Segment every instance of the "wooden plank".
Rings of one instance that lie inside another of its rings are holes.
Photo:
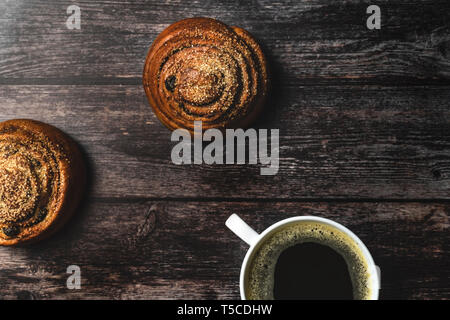
[[[448,87],[381,87],[377,86],[317,87],[286,87],[280,90],[258,125],[262,128],[280,128],[280,169],[276,176],[260,176],[260,165],[241,166],[235,165],[194,165],[176,166],[171,161],[170,131],[161,125],[149,107],[142,86],[62,86],[0,86],[0,121],[15,118],[31,118],[47,122],[61,128],[75,138],[84,149],[91,168],[92,195],[103,198],[187,198],[228,199],[233,198],[258,199],[273,198],[288,199],[333,198],[378,199],[450,199],[450,91]]]
[[[298,215],[315,215],[333,219],[349,227],[365,242],[382,271],[382,299],[450,299],[448,244],[450,240],[449,226],[450,204],[355,202],[219,202],[129,201],[105,202],[89,199],[81,211],[64,230],[45,242],[28,247],[18,248],[0,248],[0,280],[2,287],[0,298],[71,299],[103,298],[110,299],[175,299],[220,299],[239,298],[238,282],[240,269],[247,247],[223,225],[230,213],[237,213],[259,232],[282,219]],[[66,286],[66,267],[74,264],[80,266],[82,277],[82,290],[68,290]]]
[[[67,4],[57,0],[2,1],[0,5],[0,84],[70,84],[89,83],[102,84],[109,83],[136,84],[140,83],[145,56],[152,41],[166,26],[180,19],[195,16],[208,16],[220,19],[229,24],[242,26],[252,32],[264,47],[270,61],[276,80],[292,84],[329,83],[414,84],[450,84],[450,3],[445,0],[418,0],[405,2],[400,0],[385,0],[376,2],[382,9],[382,29],[374,31],[366,29],[367,1],[355,0],[341,2],[324,0],[302,1],[295,0],[275,2],[271,0],[253,1],[176,1],[110,1],[88,0],[76,1],[82,11],[82,30],[68,30],[65,25]]]

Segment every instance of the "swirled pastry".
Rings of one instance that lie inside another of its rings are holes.
[[[259,45],[247,31],[237,27],[230,27],[216,20],[208,18],[191,18],[172,24],[157,37],[151,47],[146,60],[143,79],[145,89],[149,102],[159,119],[170,129],[184,128],[193,131],[195,121],[202,121],[204,130],[211,128],[247,128],[260,112],[266,99],[269,84],[266,59]]]
[[[14,245],[36,241],[48,236],[59,228],[74,212],[78,203],[81,199],[86,177],[84,164],[81,153],[75,143],[61,131],[49,125],[31,120],[12,120],[0,123],[0,245]]]

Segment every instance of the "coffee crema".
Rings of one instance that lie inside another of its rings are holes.
[[[245,288],[247,299],[252,300],[295,299],[346,299],[363,300],[370,299],[371,291],[369,280],[368,264],[361,250],[352,238],[338,229],[325,223],[306,221],[302,221],[289,224],[274,231],[259,246],[252,255],[251,262],[246,273],[246,283]]]

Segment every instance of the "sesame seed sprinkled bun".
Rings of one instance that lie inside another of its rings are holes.
[[[259,45],[247,31],[237,27],[230,27],[219,21],[208,18],[193,18],[180,21],[171,25],[158,36],[151,47],[146,60],[143,78],[144,86],[149,102],[159,119],[170,129],[184,128],[193,131],[195,121],[202,121],[204,130],[211,128],[244,128],[249,126],[261,111],[267,97],[269,83],[266,59]]]
[[[58,129],[49,125],[31,120],[12,120],[0,123],[0,245],[8,246],[34,242],[50,235],[63,225],[74,212],[82,196],[86,177],[84,162],[77,146],[71,139]]]

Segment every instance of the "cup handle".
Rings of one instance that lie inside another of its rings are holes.
[[[259,234],[254,230],[243,220],[236,214],[232,214],[227,220],[225,224],[230,230],[249,245],[251,246],[257,242],[259,238]]]

